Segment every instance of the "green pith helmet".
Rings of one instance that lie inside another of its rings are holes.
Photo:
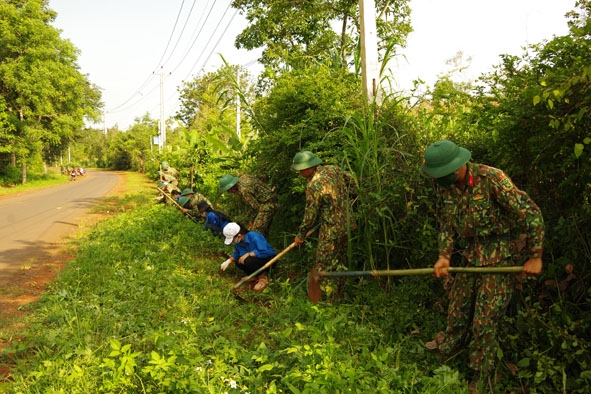
[[[194,191],[190,188],[186,188],[182,190],[181,196],[185,196],[190,194],[194,194]]]
[[[183,196],[179,198],[178,202],[181,207],[184,207],[191,199],[188,197]]]
[[[163,169],[167,169],[169,166],[167,162],[165,161],[164,160],[161,164],[161,166]]]
[[[219,185],[219,192],[222,193],[228,190],[238,183],[239,179],[240,178],[230,175],[225,175],[220,178]]]
[[[294,157],[292,167],[293,169],[299,171],[307,169],[318,165],[322,163],[322,160],[315,155],[309,151],[302,151],[297,153]]]
[[[439,178],[450,174],[460,168],[470,160],[472,154],[467,149],[460,147],[450,141],[444,140],[442,141],[436,142],[429,146],[425,152],[424,157],[424,163],[421,167],[421,174],[434,178]]]

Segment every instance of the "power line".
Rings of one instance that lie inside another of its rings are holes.
[[[214,1],[205,19],[205,20],[201,26],[198,33],[195,37],[190,46],[186,51],[185,54],[179,62],[176,67],[173,68],[172,72],[176,71],[184,61],[190,52],[200,35],[206,25],[210,15],[215,5],[215,1]]]
[[[180,42],[186,27],[189,21],[196,3],[196,0],[194,0],[188,15],[186,19],[182,29],[176,42],[174,47],[168,57],[164,63],[165,64],[168,62],[174,53],[179,43]]]
[[[202,64],[201,69],[206,66],[222,41],[226,36],[239,10],[235,11],[227,23],[223,23],[229,13],[231,6],[231,0],[228,4],[219,20],[215,24],[216,26],[212,33],[208,34],[209,37],[203,49],[198,52],[197,58],[186,75],[185,80]],[[193,12],[196,1],[194,0],[181,29],[179,30],[183,9],[187,10],[183,3],[180,8],[166,46],[158,64],[166,64],[177,54],[177,50],[181,43],[183,37],[187,38],[187,32],[192,16],[198,16]],[[202,9],[207,12],[200,12],[197,22],[189,39],[190,44],[172,70],[168,75],[174,75],[179,68],[187,63],[187,59],[191,53],[197,52],[192,51],[202,34],[207,31],[208,22],[212,22],[212,15],[217,2],[208,0],[207,4]],[[134,93],[130,98],[118,106],[113,108],[109,113],[119,113],[130,109],[153,95],[157,91],[158,85],[154,86],[146,93],[141,93],[155,78],[155,74],[151,74]],[[180,107],[180,101],[178,89],[180,85],[170,95],[166,102],[175,104],[165,106],[169,108],[167,112],[167,119]],[[205,50],[210,47],[215,38],[216,32],[223,30],[210,51]],[[254,59],[244,65],[245,68],[257,63],[259,59]],[[159,106],[155,105],[148,113],[153,113]],[[173,47],[172,43],[176,33],[177,37]],[[201,62],[206,53],[206,58]],[[137,98],[138,94],[142,97]],[[178,83],[182,84],[182,80]]]
[[[129,98],[122,103],[115,107],[114,107],[106,112],[112,113],[123,111],[119,109],[126,105],[135,97],[138,93],[143,96],[141,92],[145,87],[154,77],[154,72],[151,75],[147,77],[145,81],[140,85]],[[184,4],[184,0],[183,1],[179,11],[168,43],[162,55],[160,60],[154,69],[157,69],[165,55],[173,35]],[[140,99],[138,102],[142,100]]]
[[[177,26],[184,4],[184,0],[183,0],[181,4],[180,8],[171,33],[164,51],[156,67],[156,68],[161,65],[162,65],[162,61],[168,49]],[[174,50],[170,53],[174,52]],[[182,36],[182,31],[181,34]]]
[[[223,34],[222,34],[216,43],[216,44],[208,56],[204,63],[204,67],[205,65],[211,56],[211,55],[223,37],[223,35],[227,30],[231,22],[237,13],[238,11],[237,9],[230,21],[226,27]],[[184,79],[187,79],[196,67],[196,66],[199,61],[201,57],[202,52],[197,59]],[[215,29],[213,33],[210,35],[209,39],[204,47],[204,49],[208,47],[217,30],[220,25],[218,24]],[[229,4],[221,18],[220,21],[223,20],[231,4]]]

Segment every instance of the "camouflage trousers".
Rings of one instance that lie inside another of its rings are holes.
[[[449,355],[468,344],[469,354],[469,367],[482,375],[491,374],[494,370],[494,366],[498,345],[497,333],[499,324],[505,313],[514,289],[514,276],[506,274],[483,275],[471,274],[456,274],[453,286],[451,290],[448,310],[445,340],[440,347],[442,353]],[[505,260],[508,264],[511,260]]]
[[[268,232],[277,206],[273,203],[266,203],[260,205],[259,209],[255,217],[252,222],[251,228],[249,230],[257,232],[264,235],[265,237],[268,236]]]
[[[334,271],[347,269],[347,258],[348,238],[346,234],[335,237],[330,235],[334,232],[324,231],[321,227],[315,258],[315,263],[314,268],[318,271]],[[329,280],[324,280],[321,289],[327,296],[330,301],[342,298],[344,290],[344,278],[336,278]]]

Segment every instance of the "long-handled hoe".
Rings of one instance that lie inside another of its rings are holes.
[[[169,200],[182,212],[182,208],[183,209],[178,202],[173,199],[170,195],[160,188],[156,186],[156,187],[164,196],[166,198]],[[195,218],[188,214],[183,213],[183,215],[187,217],[191,220],[196,223],[198,223],[198,222]]]
[[[372,277],[383,276],[398,276],[421,275],[434,274],[434,268],[428,268],[409,269],[391,270],[354,271],[317,271],[313,268],[309,275],[308,284],[308,294],[309,298],[313,303],[317,303],[321,299],[322,292],[320,284],[322,279],[326,278],[345,277],[372,276]],[[507,267],[451,267],[447,269],[448,272],[453,273],[495,274],[504,273],[517,273],[522,272],[523,266],[509,266]]]

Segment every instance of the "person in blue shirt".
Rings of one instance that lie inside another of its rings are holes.
[[[225,271],[232,262],[248,276],[262,267],[276,255],[275,251],[262,234],[254,231],[250,231],[241,224],[234,222],[230,222],[223,228],[224,242],[227,245],[234,244],[235,251],[231,257],[221,264],[221,270]],[[262,291],[268,286],[268,279],[266,273],[269,269],[265,269],[261,274],[256,277],[255,291]]]
[[[215,234],[221,234],[225,226],[231,221],[226,215],[221,212],[213,210],[211,206],[205,201],[200,201],[197,206],[197,208],[202,217],[205,218],[205,230],[209,230]]]

